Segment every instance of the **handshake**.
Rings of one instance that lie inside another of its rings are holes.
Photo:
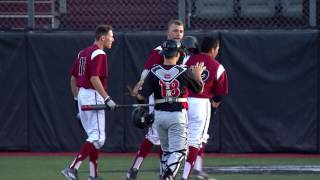
[[[113,109],[114,111],[116,107],[116,103],[112,100],[110,96],[107,96],[104,101],[106,106],[107,106],[108,109],[113,111]]]

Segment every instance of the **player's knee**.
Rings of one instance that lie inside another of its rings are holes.
[[[104,142],[96,141],[94,141],[93,144],[96,149],[101,149],[101,148],[104,144]]]
[[[191,147],[199,148],[202,142],[201,143],[201,139],[190,138],[189,140],[188,138],[188,146],[193,146]]]
[[[101,148],[104,144],[105,143],[105,139],[103,138],[104,139],[94,140],[93,139],[92,143],[96,149],[101,149]]]
[[[160,141],[158,137],[154,136],[146,136],[146,140],[147,139],[154,145],[160,145]]]

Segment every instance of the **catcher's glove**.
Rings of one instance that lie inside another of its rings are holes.
[[[154,114],[150,114],[148,113],[146,108],[142,107],[138,107],[133,110],[131,115],[132,115],[134,125],[139,128],[146,128],[150,126],[154,121]]]

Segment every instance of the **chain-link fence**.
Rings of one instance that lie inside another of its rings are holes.
[[[191,0],[191,6],[189,15],[190,19],[189,27],[196,29],[219,28],[298,28],[310,26],[309,21],[309,0]],[[316,17],[313,18],[316,22]],[[314,8],[316,7],[314,3]]]
[[[320,24],[320,6],[318,0],[0,0],[0,29],[24,29],[28,28],[35,29],[83,30],[92,29],[98,24],[105,23],[111,24],[116,30],[161,30],[166,28],[167,22],[171,19],[180,19],[184,21],[187,29],[202,29],[259,28],[303,28],[312,26],[316,26]]]

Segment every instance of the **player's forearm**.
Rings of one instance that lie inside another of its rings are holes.
[[[74,76],[71,76],[70,82],[72,94],[73,94],[74,98],[77,98],[79,89],[77,86],[76,79]]]
[[[90,79],[90,81],[95,89],[97,91],[98,91],[99,94],[105,99],[109,96],[105,90],[101,81],[99,77],[97,76],[92,76]]]
[[[140,79],[136,84],[133,89],[133,94],[135,97],[138,93],[139,88],[142,86],[146,77],[150,71],[151,70],[144,69],[141,74]]]

